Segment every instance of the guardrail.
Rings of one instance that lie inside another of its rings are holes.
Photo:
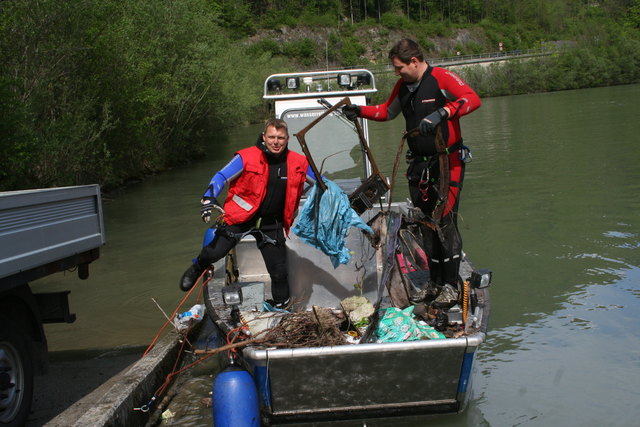
[[[557,52],[559,49],[551,48],[540,48],[535,49],[500,51],[478,54],[449,56],[451,57],[427,58],[428,64],[449,67],[459,65],[464,65],[476,63],[493,62],[532,57],[549,55]],[[351,68],[366,68],[374,74],[393,72],[394,70],[391,64],[385,64],[383,65],[375,65],[348,67]]]

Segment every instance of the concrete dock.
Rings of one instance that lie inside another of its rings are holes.
[[[147,422],[150,413],[134,409],[146,404],[163,381],[173,365],[179,349],[179,344],[174,334],[170,334],[159,341],[146,357],[142,358],[143,350],[110,356],[108,352],[98,357],[85,360],[51,361],[50,374],[36,378],[35,390],[32,411],[27,423],[27,427],[72,427],[129,426],[142,426]]]

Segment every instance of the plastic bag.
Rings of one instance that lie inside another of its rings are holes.
[[[351,226],[361,229],[368,233],[373,234],[373,230],[367,225],[351,207],[348,196],[332,181],[324,179],[328,189],[321,194],[317,211],[316,210],[317,184],[313,187],[301,211],[297,222],[291,230],[302,240],[317,248],[330,257],[333,267],[337,268],[340,264],[347,264],[351,258],[350,252],[345,246],[345,238]]]
[[[417,320],[413,314],[414,306],[410,306],[402,310],[394,307],[387,308],[382,318],[380,319],[376,333],[379,342],[399,342],[424,339],[442,339],[446,338],[445,336],[424,322]]]

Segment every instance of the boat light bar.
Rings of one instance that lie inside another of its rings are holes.
[[[364,95],[377,92],[374,75],[367,69],[350,69],[346,70],[335,70],[273,74],[265,79],[263,99],[283,99],[287,100],[312,97],[316,97],[318,92],[322,92],[324,97],[338,97]]]

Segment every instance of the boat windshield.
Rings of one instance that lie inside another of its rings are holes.
[[[358,139],[358,135],[353,123],[349,121],[340,113],[332,113],[319,122],[308,131],[305,136],[305,141],[317,168],[324,177],[334,181],[338,180],[358,178],[361,182],[366,176],[365,167],[365,156]],[[290,109],[283,112],[282,117],[288,124],[291,137],[289,144],[290,149],[300,153],[304,152],[294,135],[326,111],[321,105],[316,108],[308,108]]]

